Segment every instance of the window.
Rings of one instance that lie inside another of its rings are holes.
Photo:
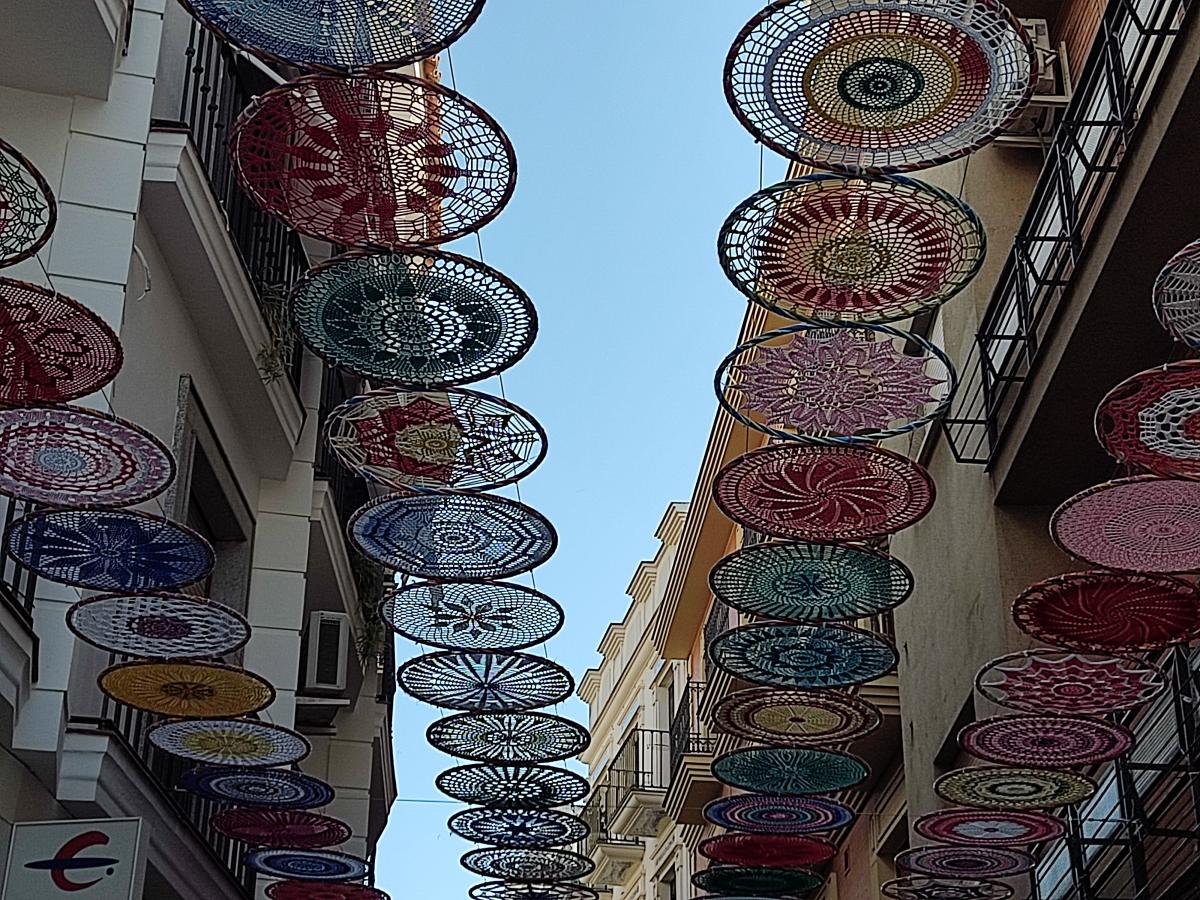
[[[187,589],[188,593],[202,594],[242,613],[246,613],[251,565],[251,540],[254,522],[250,507],[237,484],[189,376],[184,375],[180,381],[175,453],[179,471],[173,490],[168,496],[165,508],[169,515],[193,528],[212,544],[217,558],[214,570],[206,580]]]

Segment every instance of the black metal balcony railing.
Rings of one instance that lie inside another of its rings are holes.
[[[712,754],[715,749],[715,738],[708,733],[699,714],[699,705],[707,685],[702,682],[689,681],[686,685],[672,716],[670,731],[670,771],[673,779],[683,756],[690,754]]]
[[[214,861],[226,871],[248,900],[255,896],[256,874],[246,867],[243,859],[247,846],[222,834],[211,826],[211,818],[225,806],[178,788],[181,776],[195,765],[191,762],[162,751],[148,740],[148,731],[162,718],[103,697],[99,716],[70,716],[70,723],[98,729],[117,739],[140,766],[144,775],[156,785],[162,798],[176,810],[180,819]],[[113,655],[113,661],[124,658]]]
[[[645,729],[635,729],[626,739],[618,750],[607,771],[607,776],[612,783],[618,786],[617,802],[618,808],[632,791],[665,791],[669,784],[670,768],[670,736],[668,731]]]
[[[1200,687],[1200,651],[1176,650],[1170,653],[1171,690],[1136,714],[1125,717],[1137,736],[1137,745],[1128,755],[1099,774],[1097,794],[1085,805],[1068,811],[1068,837],[1044,850],[1023,900],[1192,900],[1200,894]]]
[[[718,636],[730,628],[731,624],[731,607],[719,598],[714,597],[703,629],[704,649],[706,655]]]
[[[6,605],[32,630],[33,624],[33,613],[37,580],[36,574],[6,554],[0,560],[0,601]],[[15,520],[36,508],[31,504],[13,499],[0,499],[4,506],[3,519],[4,523],[2,536],[6,538],[9,528]]]
[[[588,824],[589,832],[578,851],[591,857],[598,844],[607,843],[634,845],[642,843],[640,837],[617,834],[612,825],[618,805],[619,786],[602,777],[595,785],[580,813],[581,818]]]
[[[225,213],[231,238],[241,255],[268,328],[288,328],[280,299],[308,269],[308,259],[298,234],[279,221],[265,214],[236,183],[226,147],[231,126],[253,96],[239,72],[236,54],[212,32],[193,21],[185,59],[186,71],[179,117],[188,130],[214,194]],[[303,350],[298,340],[292,346],[288,373],[294,388],[299,387]]]
[[[1052,140],[1042,172],[965,364],[957,398],[942,426],[958,462],[990,463],[1019,398],[1019,389],[1030,374],[1061,298],[1067,292],[1090,236],[1100,220],[1099,210],[1117,181],[1123,159],[1141,129],[1143,116],[1191,5],[1191,0],[1110,0],[1075,93]]]
[[[315,467],[316,477],[327,481],[339,519],[343,527],[347,525],[351,515],[369,499],[366,481],[346,468],[336,457],[323,437],[326,418],[329,412],[353,395],[342,374],[331,367],[325,367],[322,376],[322,389],[318,415],[318,436]]]

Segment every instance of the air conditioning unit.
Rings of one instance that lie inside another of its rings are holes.
[[[1038,76],[1030,102],[1016,119],[1010,123],[998,138],[998,142],[1027,146],[1045,146],[1052,137],[1062,112],[1071,100],[1072,84],[1066,47],[1061,41],[1056,47],[1052,44],[1047,20],[1040,18],[1021,18],[1022,22],[1034,44],[1039,66]]]
[[[346,687],[348,652],[350,648],[351,624],[350,617],[344,613],[319,610],[310,613],[306,637],[307,651],[304,678],[305,691],[322,692],[342,692]]]

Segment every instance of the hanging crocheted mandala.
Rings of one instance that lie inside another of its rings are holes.
[[[711,823],[725,829],[744,832],[780,834],[803,834],[836,830],[854,822],[855,812],[835,801],[818,797],[788,796],[767,796],[755,794],[744,794],[720,798],[707,804],[703,812],[704,818]]]
[[[877,707],[851,695],[832,691],[805,691],[760,687],[739,691],[722,698],[713,715],[713,723],[720,730],[745,740],[777,746],[803,747],[848,742],[861,738],[877,729],[883,720]]]
[[[455,757],[478,761],[504,763],[540,763],[568,759],[581,753],[590,743],[590,735],[584,726],[558,716],[535,712],[465,713],[440,719],[429,726],[426,736],[428,743],[436,749]]]
[[[129,592],[172,590],[206,578],[215,563],[212,549],[200,535],[185,526],[153,515],[121,510],[93,509],[58,509],[30,513],[12,523],[6,539],[7,552],[21,564],[52,581],[95,590]]]
[[[223,810],[215,814],[210,821],[214,829],[232,839],[249,845],[291,849],[319,849],[343,843],[351,837],[352,829],[340,820],[306,811],[273,809],[233,809]]]
[[[881,889],[883,896],[892,900],[1009,900],[1013,895],[1013,889],[1000,883],[974,879],[950,878],[944,879],[921,876],[909,876],[885,882]]]
[[[937,795],[948,802],[960,805],[990,810],[1017,811],[1053,809],[1086,801],[1096,793],[1097,786],[1094,781],[1071,772],[1017,767],[978,767],[954,771],[939,778],[934,785]]]
[[[381,608],[382,619],[398,634],[417,642],[445,649],[491,651],[524,649],[544,642],[559,632],[565,618],[558,602],[535,590],[514,584],[491,582],[421,582],[388,591]]]
[[[264,876],[300,880],[329,881],[351,881],[365,878],[371,869],[366,860],[341,852],[326,850],[301,850],[267,848],[252,850],[245,854],[244,861],[248,868]]]
[[[1064,823],[1058,818],[1038,812],[961,810],[953,809],[933,813],[919,818],[914,825],[915,831],[925,838],[944,843],[974,846],[1023,846],[1060,839],[1067,833]]]
[[[747,298],[787,318],[848,323],[879,323],[907,318],[945,303],[972,280],[984,260],[986,244],[984,228],[972,209],[940,188],[902,177],[878,180],[812,175],[770,186],[748,197],[726,219],[717,242],[720,261],[727,277]]]
[[[771,687],[790,688],[823,688],[855,685],[871,681],[892,670],[898,661],[893,644],[867,631],[838,625],[793,625],[762,623],[729,630],[719,635],[709,647],[710,657],[716,665],[738,678]]]
[[[265,895],[271,900],[390,900],[389,895],[377,889],[360,884],[300,881],[275,881],[265,888]]]
[[[791,748],[751,748],[728,753],[713,761],[712,772],[719,781],[742,790],[775,795],[799,795],[816,794],[841,790],[857,785],[869,775],[869,768],[857,757],[842,752]]]
[[[922,519],[934,504],[934,483],[923,467],[901,455],[875,447],[841,446],[814,446],[793,444],[770,446],[744,454],[720,470],[714,482],[714,497],[722,512],[737,523],[770,536],[799,540],[839,542],[869,540],[899,531]]]
[[[302,735],[281,727],[245,719],[167,721],[155,726],[148,733],[149,740],[159,748],[174,755],[206,764],[246,767],[267,767],[289,765],[303,759],[310,752],[310,745]]]
[[[928,846],[914,848],[904,851],[896,857],[896,866],[903,870],[935,878],[955,879],[1004,878],[1023,874],[1032,870],[1037,862],[1034,857],[1022,851],[997,847]]]
[[[836,847],[828,842],[808,836],[760,834],[725,834],[705,839],[699,846],[700,855],[720,863],[745,866],[769,866],[775,868],[804,868],[825,862],[836,853]]]
[[[51,236],[57,220],[57,205],[49,185],[36,167],[13,146],[0,139],[0,267],[11,266],[36,254]]]
[[[236,667],[213,663],[163,662],[138,660],[110,666],[97,677],[100,690],[115,701],[160,715],[184,718],[230,718],[251,714],[268,706],[275,698],[275,689],[265,678]]]
[[[1036,639],[1059,647],[1086,652],[1122,652],[1159,650],[1174,644],[1185,643],[1200,634],[1200,594],[1190,583],[1163,575],[1095,571],[1072,573],[1045,580],[1029,587],[1013,603],[1013,618],[1020,629]]]
[[[942,415],[949,406],[956,385],[953,367],[943,352],[921,337],[881,325],[859,325],[853,328],[801,324],[765,333],[735,348],[719,365],[715,378],[716,393],[723,408],[741,423],[779,439],[813,443],[868,443],[907,433]]]
[[[1068,500],[1054,512],[1050,524],[1052,537],[1062,549],[1076,558],[1107,568],[1157,573],[1189,572],[1200,569],[1200,481],[1158,478],[1154,476],[1136,476],[1111,481],[1086,490]]]
[[[347,530],[358,551],[386,568],[419,578],[476,581],[504,578],[533,569],[552,555],[558,540],[552,525],[539,513],[524,504],[498,496],[453,492],[441,492],[413,495],[392,494],[367,503],[352,516]]]
[[[599,900],[599,894],[592,889],[583,885],[570,883],[537,884],[503,881],[494,881],[472,886],[467,893],[472,900]]]
[[[544,766],[511,766],[491,764],[477,764],[452,768],[440,774],[436,780],[436,787],[450,797],[475,806],[521,809],[546,809],[575,803],[588,795],[589,787],[588,780],[564,768]]]
[[[436,392],[383,389],[350,399],[329,413],[325,426],[326,441],[342,463],[365,478],[395,490],[456,488],[466,490],[489,490],[515,482],[538,466],[546,453],[546,433],[527,412],[505,400],[467,389],[447,388]]]
[[[292,319],[305,345],[329,363],[380,384],[403,384],[420,390],[480,380],[509,368],[528,351],[537,333],[537,315],[527,295],[513,281],[483,264],[455,254],[428,250],[380,255],[352,253],[336,257],[310,270],[294,287],[290,301]]]
[[[1166,689],[1166,679],[1162,671],[1150,663],[1126,658],[1082,654],[1048,649],[1034,649],[996,658],[981,670],[976,677],[976,688],[988,700],[1011,709],[1037,713],[1103,714],[1137,707],[1155,698]]]
[[[562,850],[526,848],[522,849],[500,848],[483,848],[466,853],[461,859],[462,866],[473,874],[510,881],[545,883],[572,881],[585,877],[595,869],[595,863],[589,858],[581,854]]]
[[[547,659],[523,653],[489,653],[444,651],[413,658],[399,667],[397,677],[400,688],[415,698],[442,708],[488,712],[503,712],[533,709],[561,702],[573,694],[574,681],[566,669]]]
[[[0,493],[38,504],[53,506],[129,506],[151,498],[165,490],[175,478],[175,463],[171,452],[152,434],[129,421],[103,413],[74,407],[0,409]]]
[[[477,230],[497,216],[512,195],[517,163],[510,143],[494,120],[478,106],[449,88],[406,75],[347,76],[309,75],[261,93],[239,116],[230,133],[230,156],[238,183],[261,208],[304,235],[351,247],[389,250],[446,243]]]
[[[283,769],[239,769],[219,767],[194,769],[184,773],[180,780],[181,787],[204,798],[222,803],[230,803],[245,807],[303,810],[326,806],[334,799],[334,792],[331,786],[320,780],[300,772]]]
[[[1135,739],[1133,732],[1121,725],[1090,717],[1058,713],[1053,715],[1008,715],[981,720],[966,726],[959,734],[958,740],[964,751],[980,759],[1003,765],[1026,765],[1050,768],[1066,768],[1097,765],[1120,757],[1133,748]]]
[[[189,12],[229,43],[269,61],[283,62],[303,69],[344,73],[388,71],[438,54],[465,33],[481,13],[485,0],[424,0],[418,7],[408,0],[391,0],[345,3],[328,0],[292,0],[263,3],[256,0],[182,0]]]
[[[470,841],[508,848],[550,848],[574,843],[589,835],[588,825],[576,816],[553,810],[495,809],[476,809],[472,808],[456,814],[449,819],[448,826],[453,833]]]
[[[711,866],[692,875],[693,885],[714,895],[728,896],[767,897],[803,895],[820,887],[824,881],[815,873],[793,868],[776,868],[760,866]]]
[[[1176,253],[1166,264],[1156,279],[1153,289],[1153,307],[1160,323],[1173,337],[1194,349],[1200,349],[1200,239],[1189,244]]]
[[[867,4],[858,0],[775,0],[747,23],[732,45],[725,66],[725,94],[738,119],[757,139],[788,158],[821,168],[850,172],[891,172],[921,169],[966,156],[997,137],[1026,104],[1034,88],[1038,66],[1033,44],[1017,19],[997,0],[886,0]]]
[[[1185,360],[1139,373],[1119,384],[1108,393],[1098,406],[1095,418],[1096,434],[1101,444],[1108,453],[1124,465],[1161,475],[1200,478],[1200,360]]]
[[[837,545],[787,542],[768,542],[744,547],[723,558],[710,571],[709,580],[713,593],[731,607],[753,615],[782,620],[820,622],[866,618],[896,607],[910,596],[914,583],[912,573],[899,561],[885,554],[868,548]]]
[[[73,604],[67,612],[66,624],[77,637],[106,651],[129,656],[179,659],[214,658],[227,655],[243,647],[250,638],[250,627],[241,615],[220,603],[183,594],[164,593],[127,595],[119,594],[100,595]]]
[[[41,286],[9,278],[0,278],[0,403],[8,405],[32,405],[70,401],[94,392],[110,382],[121,368],[124,354],[116,334],[101,318],[78,302]]]

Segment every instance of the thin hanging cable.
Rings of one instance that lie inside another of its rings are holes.
[[[32,258],[36,260],[42,272],[48,287],[57,294],[61,293],[56,286],[41,257],[40,253],[35,253]],[[114,409],[110,397],[101,389],[93,393],[100,397],[103,402],[104,410],[110,415],[121,418]],[[162,502],[162,494],[149,498],[164,519],[170,519]]]

